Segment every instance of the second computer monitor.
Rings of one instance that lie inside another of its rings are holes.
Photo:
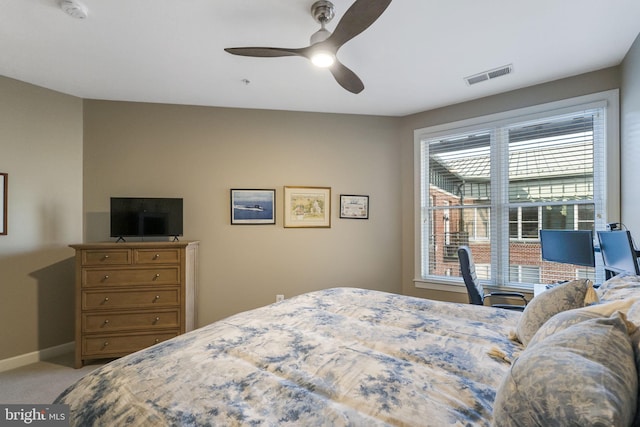
[[[618,230],[614,231],[597,231],[600,249],[602,255],[605,268],[617,274],[625,272],[638,275],[640,273],[640,269],[638,265],[636,253],[629,230]]]

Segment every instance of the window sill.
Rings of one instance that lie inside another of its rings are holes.
[[[436,290],[442,291],[463,293],[467,293],[464,283],[460,283],[456,281],[451,280],[432,280],[418,279],[414,279],[414,286],[419,289]]]
[[[414,279],[414,286],[419,289],[434,290],[462,293],[467,293],[466,287],[463,282],[455,281],[457,280],[435,279],[431,280],[419,279]],[[495,292],[508,292],[533,293],[533,285],[521,285],[499,286],[499,287],[483,284],[486,293]]]

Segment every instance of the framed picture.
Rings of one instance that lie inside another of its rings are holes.
[[[324,227],[327,228],[331,226],[330,222],[331,216],[331,187],[302,187],[286,186],[284,189],[284,228]]]
[[[0,235],[7,235],[7,215],[8,207],[7,209],[8,197],[8,173],[0,173]]]
[[[231,223],[233,225],[241,224],[248,225],[275,224],[275,189],[230,189]]]
[[[369,196],[365,195],[340,195],[340,218],[351,219],[369,219]]]

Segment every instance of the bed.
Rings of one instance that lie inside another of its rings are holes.
[[[505,410],[512,400],[496,394],[509,392],[508,378],[515,363],[526,348],[517,335],[527,332],[521,323],[522,313],[494,308],[435,301],[355,288],[333,288],[302,295],[274,304],[236,315],[114,361],[94,371],[63,392],[54,403],[70,405],[71,425],[131,425],[228,426],[371,426],[394,425],[417,426],[482,426],[499,425],[494,418],[494,403],[501,398],[506,401],[501,410]],[[635,405],[632,414],[626,413],[625,423],[635,414]],[[583,293],[575,299],[582,308]],[[637,396],[637,379],[632,392]]]

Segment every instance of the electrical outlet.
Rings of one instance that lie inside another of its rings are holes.
[[[282,294],[277,294],[276,297],[276,302],[279,302],[284,300],[284,295]]]

